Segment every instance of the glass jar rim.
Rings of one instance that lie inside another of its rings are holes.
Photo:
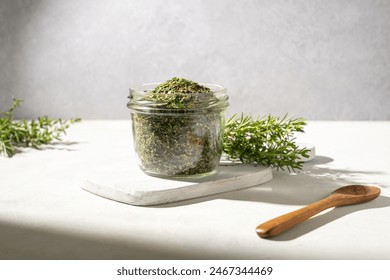
[[[153,101],[147,101],[142,98],[154,89],[154,88],[161,83],[146,83],[132,86],[129,90],[129,94],[128,98],[131,100],[127,104],[128,108],[135,111],[147,113],[168,113],[166,114],[187,113],[185,114],[195,113],[199,114],[200,112],[209,111],[221,111],[227,108],[229,104],[228,101],[229,97],[228,97],[226,88],[217,84],[203,83],[199,83],[200,85],[205,86],[211,89],[211,93],[215,96],[217,100],[209,103],[205,106],[200,108],[163,108],[164,103],[160,103]],[[198,93],[190,93],[193,94],[200,94]]]

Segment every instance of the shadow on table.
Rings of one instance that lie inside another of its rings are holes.
[[[216,199],[225,199],[276,204],[297,205],[297,209],[305,205],[310,204],[327,196],[336,189],[342,186],[356,184],[367,184],[366,179],[367,175],[383,175],[383,172],[371,172],[354,170],[332,169],[323,165],[333,161],[330,157],[318,156],[313,160],[305,164],[304,169],[298,173],[291,173],[280,171],[274,171],[274,176],[273,180],[263,185],[242,190],[225,193],[196,199],[158,206],[154,207],[175,207],[195,203],[199,203]],[[286,240],[291,240],[310,232],[333,221],[355,212],[375,208],[390,207],[390,198],[381,196],[373,201],[355,205],[342,207],[338,207],[318,215],[275,237],[268,239],[281,241]],[[383,188],[390,187],[370,182],[369,185],[376,185]],[[263,217],[265,221],[275,217]]]
[[[104,230],[100,235],[94,234],[78,233],[74,231],[54,229],[47,226],[41,228],[36,225],[26,225],[0,220],[0,259],[109,259],[218,259],[237,258],[237,255],[227,255],[221,252],[202,250],[193,250],[150,240],[145,239],[127,237],[121,233],[116,236],[104,235]],[[196,199],[154,207],[175,207],[218,199],[235,200],[254,202],[295,205],[299,208],[303,205],[311,203],[326,196],[339,186],[357,183],[353,179],[368,172],[345,170],[335,170],[320,165],[331,161],[331,158],[319,157],[309,164],[306,164],[304,170],[296,175],[285,172],[274,172],[274,178],[271,182],[257,187]],[[313,231],[331,222],[353,213],[370,209],[390,207],[390,197],[381,196],[375,200],[366,203],[336,208],[318,215],[298,225],[286,232],[276,237],[267,240],[270,242],[293,240]],[[259,222],[265,221],[273,217],[266,217],[259,215]]]
[[[108,236],[71,231],[57,228],[46,225],[39,227],[35,224],[27,225],[0,220],[0,260],[110,260],[122,260],[177,259],[219,259],[227,257],[221,253],[208,251],[196,251],[183,248],[162,242],[150,241],[146,239],[125,237],[122,232],[122,235],[115,236],[111,235]]]
[[[67,141],[60,141],[58,142],[54,142],[49,144],[43,145],[39,147],[39,150],[49,150],[68,151],[77,151],[77,149],[71,147],[79,144],[83,142]],[[20,154],[25,152],[29,150],[30,149],[35,149],[31,147],[32,146],[27,147],[23,145],[17,145],[13,148],[15,148],[15,154]]]
[[[163,205],[151,206],[159,208],[176,207],[219,199],[238,200],[242,201],[270,203],[275,204],[298,205],[306,205],[314,202],[327,196],[333,191],[341,186],[367,183],[362,181],[362,177],[369,175],[382,175],[382,172],[372,172],[353,170],[333,169],[321,165],[334,161],[330,157],[318,156],[313,160],[305,164],[304,169],[298,173],[291,173],[279,170],[273,172],[273,180],[264,184],[255,187],[234,191],[183,201]],[[378,185],[381,187],[387,187],[374,182],[370,182],[370,185]]]

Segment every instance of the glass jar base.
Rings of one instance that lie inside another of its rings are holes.
[[[198,179],[206,177],[211,176],[217,173],[216,169],[213,170],[209,172],[198,174],[178,174],[170,175],[157,173],[149,171],[140,166],[140,169],[146,174],[150,176],[156,177],[164,179]]]

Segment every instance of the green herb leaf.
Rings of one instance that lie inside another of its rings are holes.
[[[36,120],[29,121],[25,120],[15,121],[13,114],[14,110],[20,106],[23,101],[20,99],[13,98],[13,102],[10,108],[6,111],[0,114],[0,156],[11,157],[15,154],[15,147],[30,146],[34,148],[39,149],[42,145],[51,143],[54,140],[61,140],[61,136],[65,134],[65,130],[72,124],[82,120],[78,118],[74,118],[67,121],[63,121],[60,119],[52,119],[46,116],[40,117]]]
[[[281,119],[277,117],[269,115],[262,118],[252,118],[252,116],[242,114],[239,118],[236,114],[226,121],[224,139],[223,150],[229,159],[238,159],[244,163],[254,163],[262,165],[270,166],[282,169],[287,168],[289,171],[297,169],[302,169],[302,157],[307,158],[309,150],[305,148],[299,148],[295,142],[294,132],[304,132],[304,126],[307,123],[301,118],[292,119],[286,115]]]

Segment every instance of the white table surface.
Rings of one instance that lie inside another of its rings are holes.
[[[134,158],[130,121],[83,121],[69,128],[64,144],[51,145],[39,151],[32,149],[24,149],[11,158],[0,158],[0,259],[390,259],[390,122],[309,122],[305,134],[299,135],[299,140],[315,145],[317,156],[313,161],[306,163],[303,170],[297,174],[273,170],[273,181],[252,188],[154,207],[139,207],[108,200],[89,193],[80,188],[80,178],[90,170]],[[324,197],[339,186],[360,183],[380,186],[382,193],[376,200],[358,205],[335,208],[317,216],[272,239],[260,239],[254,231],[258,224],[281,214],[294,210]],[[130,177],[133,170],[128,170]]]

